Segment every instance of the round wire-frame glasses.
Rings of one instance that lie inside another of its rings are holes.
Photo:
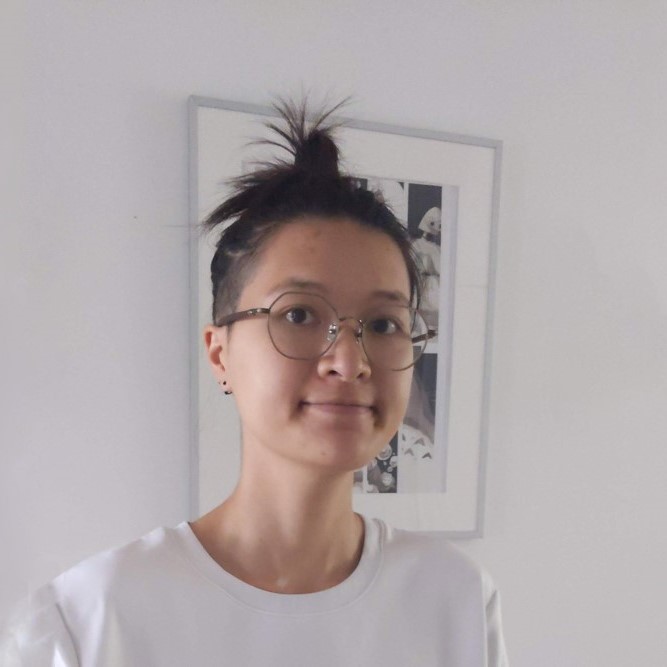
[[[340,324],[347,319],[355,323],[354,333],[357,340],[362,346],[369,362],[387,370],[406,370],[415,364],[424,351],[427,342],[437,336],[437,330],[428,327],[423,317],[418,310],[402,304],[385,304],[371,309],[372,314],[363,320],[352,317],[340,317],[333,305],[322,296],[308,292],[288,291],[278,296],[269,307],[257,307],[223,316],[215,325],[221,327],[262,315],[267,315],[267,327],[270,338],[276,350],[285,357],[297,360],[314,360],[324,355],[333,345],[341,330]]]

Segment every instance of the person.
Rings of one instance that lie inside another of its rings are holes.
[[[353,473],[376,457],[396,433],[406,409],[414,364],[433,332],[426,327],[418,311],[421,286],[418,262],[406,231],[378,196],[355,185],[352,178],[341,173],[331,110],[308,123],[305,105],[278,103],[284,122],[272,123],[293,158],[262,165],[235,180],[233,194],[206,219],[206,229],[222,229],[211,266],[213,301],[212,323],[203,331],[207,358],[226,399],[236,401],[242,426],[242,465],[237,487],[219,506],[194,521],[156,529],[139,539],[82,561],[36,592],[17,616],[5,638],[5,665],[85,667],[216,665],[346,666],[380,664],[391,666],[505,667],[507,661],[501,626],[499,595],[489,575],[438,533],[409,532],[352,511]]]

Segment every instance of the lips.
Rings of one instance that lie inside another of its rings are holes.
[[[301,403],[306,407],[312,407],[322,411],[334,413],[348,414],[363,413],[376,410],[371,404],[362,403],[331,401],[305,401]]]

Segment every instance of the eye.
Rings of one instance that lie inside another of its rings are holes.
[[[288,322],[296,325],[313,324],[317,319],[314,313],[306,307],[298,306],[294,306],[285,311],[283,314],[284,319]]]
[[[389,318],[381,317],[372,320],[369,324],[372,333],[383,335],[393,335],[401,330],[400,324]]]

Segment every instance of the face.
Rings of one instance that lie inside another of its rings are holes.
[[[350,472],[363,466],[382,450],[396,432],[406,410],[413,370],[394,371],[375,368],[368,360],[349,321],[344,322],[333,347],[316,360],[293,360],[281,355],[274,347],[267,331],[267,315],[234,323],[231,337],[228,328],[207,327],[205,334],[208,356],[217,379],[233,392],[241,418],[245,462],[260,457],[263,461],[288,462],[331,472]],[[282,227],[266,242],[254,273],[240,296],[238,310],[269,306],[278,295],[289,290],[308,291],[325,297],[336,309],[340,316],[362,319],[369,308],[387,302],[387,297],[373,294],[380,291],[400,293],[407,303],[410,295],[408,272],[399,247],[388,235],[362,226],[352,221],[316,220],[290,223]],[[367,407],[342,406],[343,402]],[[318,283],[306,286],[300,282]]]

